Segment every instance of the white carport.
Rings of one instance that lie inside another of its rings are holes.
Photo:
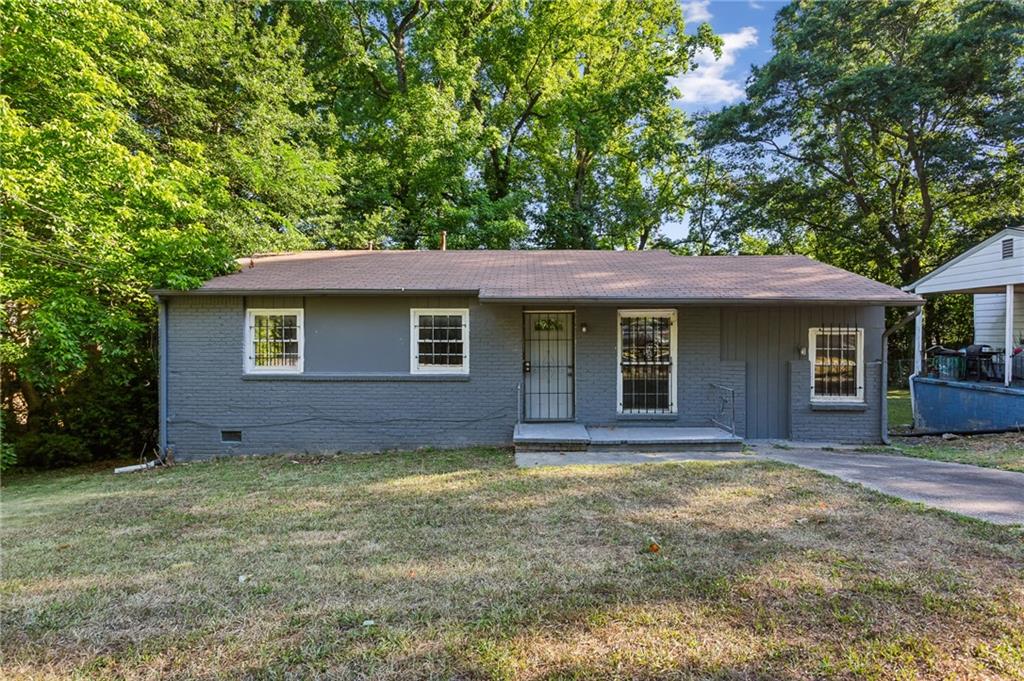
[[[989,294],[1002,294],[1004,298],[1004,344],[1004,386],[1010,386],[1013,379],[1014,323],[1021,313],[1017,304],[1024,294],[1024,227],[1016,227],[1003,230],[941,266],[904,289],[925,297],[948,293]],[[924,362],[923,313],[917,317],[915,325],[914,376],[922,375],[925,371]]]

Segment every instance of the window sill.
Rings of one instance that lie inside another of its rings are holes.
[[[866,402],[845,402],[841,401],[829,402],[816,402],[812,400],[810,403],[810,409],[813,411],[844,411],[851,412],[868,410]]]
[[[243,374],[242,381],[291,381],[314,382],[467,382],[471,379],[469,374],[418,374],[381,372],[375,373],[326,373],[278,374]]]
[[[616,420],[627,421],[674,421],[678,420],[678,413],[664,414],[624,414],[620,413],[616,415]]]

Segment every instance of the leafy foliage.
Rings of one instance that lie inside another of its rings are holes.
[[[453,248],[501,248],[531,244],[555,247],[595,247],[602,232],[609,231],[608,245],[627,241],[634,247],[660,225],[659,217],[677,210],[689,156],[679,141],[687,130],[681,114],[669,105],[674,95],[667,80],[688,67],[694,49],[719,44],[706,26],[692,37],[683,32],[681,9],[674,0],[641,3],[572,1],[555,3],[468,1],[455,4],[389,0],[322,3],[297,7],[312,71],[341,132],[334,140],[335,155],[345,160],[341,183],[347,190],[341,222],[320,236],[321,244],[364,247],[367,241],[406,248],[435,247],[443,230]],[[634,216],[640,197],[656,197],[660,207],[643,218]]]
[[[4,224],[0,288],[4,302],[2,352],[4,413],[9,433],[33,435],[16,443],[24,463],[67,462],[91,455],[122,455],[136,452],[152,431],[155,376],[152,348],[155,304],[146,291],[151,287],[188,288],[228,268],[233,252],[306,244],[296,224],[316,218],[309,206],[325,195],[328,163],[307,139],[312,122],[292,110],[309,93],[294,30],[263,21],[243,6],[180,3],[28,3],[3,1],[0,10],[9,27],[0,38],[0,73],[5,84],[0,100],[0,194]]]
[[[765,249],[796,250],[889,283],[908,284],[944,260],[1007,225],[1024,221],[1024,176],[1021,172],[1021,143],[1024,139],[1024,5],[1018,2],[924,0],[877,3],[793,2],[778,13],[774,33],[775,55],[750,77],[746,100],[711,117],[702,133],[737,182],[729,192],[744,208],[734,214],[733,227],[758,238]],[[943,321],[931,315],[931,325]]]

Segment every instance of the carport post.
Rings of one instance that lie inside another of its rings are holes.
[[[1014,340],[1013,332],[1014,310],[1014,300],[1015,288],[1014,284],[1006,284],[1005,318],[1004,385],[1010,387],[1012,380],[1012,375]]]
[[[920,427],[917,406],[915,394],[914,378],[924,373],[923,357],[923,343],[924,331],[923,327],[924,319],[924,307],[923,303],[915,320],[914,349],[913,370],[908,380],[909,393],[910,397],[912,414],[912,423],[914,428]]]

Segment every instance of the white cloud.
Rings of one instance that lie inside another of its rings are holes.
[[[688,24],[697,24],[708,21],[713,17],[708,8],[711,0],[685,0],[681,5],[683,12],[684,21]]]
[[[749,0],[748,4],[750,8],[756,10],[761,10],[765,6],[756,0]]]
[[[715,59],[714,53],[706,49],[699,52],[695,58],[697,69],[683,74],[671,80],[671,84],[679,89],[682,101],[688,104],[710,105],[715,104],[728,104],[740,100],[744,96],[743,81],[728,78],[728,71],[737,63],[737,52],[757,44],[758,36],[756,28],[748,26],[742,28],[737,32],[719,34],[723,41],[722,52],[720,59]]]

